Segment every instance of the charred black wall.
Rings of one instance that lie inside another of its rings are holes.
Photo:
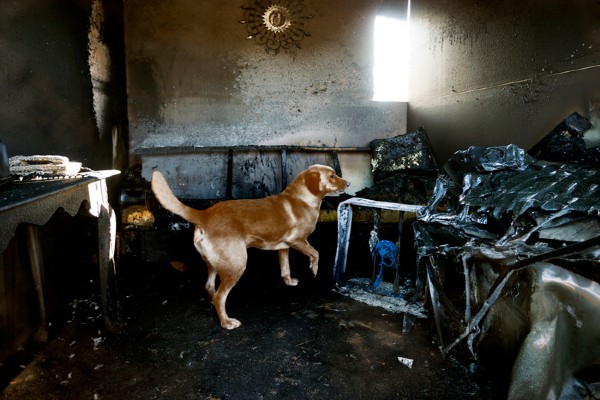
[[[409,131],[423,125],[428,132],[432,148],[440,163],[444,163],[455,151],[474,145],[503,145],[514,143],[526,149],[532,146],[568,115],[576,111],[585,116],[591,117],[600,110],[600,5],[596,0],[520,1],[483,1],[461,0],[456,1],[414,0],[412,6],[411,93],[408,110],[408,123]]]
[[[3,4],[0,20],[0,57],[1,61],[0,86],[2,93],[2,103],[0,107],[0,140],[6,144],[10,155],[54,154],[63,155],[94,169],[110,168],[110,138],[100,140],[95,118],[92,97],[92,84],[88,62],[88,37],[91,2],[72,0],[59,1],[51,0],[27,0]]]
[[[118,156],[112,157],[113,136],[123,142],[127,127],[123,112],[126,99],[124,93],[122,1],[118,0],[26,0],[3,2],[0,19],[0,139],[7,147],[9,155],[62,155],[93,169],[119,168]],[[38,327],[39,313],[29,262],[27,242],[21,224],[8,248],[0,254],[0,382],[0,386],[6,383],[6,368],[11,368],[5,359],[26,343]],[[84,232],[94,231],[95,221],[66,218],[57,210],[56,216],[40,230],[45,268],[46,307],[52,318],[65,310],[65,303],[69,301],[74,287],[89,281],[79,273],[95,277],[98,271],[93,262],[96,250],[94,246],[82,246],[78,240],[86,240]],[[112,187],[111,195],[118,194],[118,189]],[[97,284],[91,291],[97,293]],[[117,135],[112,134],[117,125]],[[96,241],[85,241],[94,245]]]
[[[124,21],[121,1],[102,1],[105,11],[117,30],[124,29],[133,47],[128,51],[126,69],[124,49],[111,76],[122,74],[118,86],[99,89],[117,101],[108,107],[125,107],[125,71],[135,103],[130,103],[134,140],[144,139],[141,129],[157,134],[156,139],[185,137],[202,145],[229,143],[226,125],[235,128],[235,143],[359,143],[363,131],[364,137],[393,135],[403,130],[406,123],[392,107],[368,105],[371,71],[369,27],[379,2],[308,2],[312,7],[307,29],[311,33],[292,54],[266,54],[247,38],[240,7],[249,1],[191,2],[180,0],[172,2],[127,2]],[[408,131],[424,125],[440,164],[455,151],[473,145],[499,145],[514,143],[528,149],[573,110],[592,118],[599,101],[600,4],[596,0],[458,1],[417,0],[411,2],[412,38],[410,99],[408,109]],[[9,154],[61,153],[94,168],[110,167],[110,137],[99,130],[95,118],[88,55],[89,18],[93,2],[81,1],[25,0],[4,5],[0,21],[0,54],[2,61],[1,86],[4,100],[0,108],[0,139],[8,146]],[[116,121],[109,119],[107,127],[120,126],[126,147],[128,123],[123,113]],[[122,32],[110,39],[123,46]],[[347,121],[363,121],[360,125]]]
[[[305,1],[311,12],[306,29],[312,34],[301,41],[301,47],[275,53],[266,51],[253,40],[247,38],[241,7],[253,2],[232,0],[221,2],[179,0],[172,2],[134,1],[125,3],[126,53],[132,155],[139,149],[169,146],[208,146],[236,144],[364,145],[374,138],[388,137],[424,126],[428,133],[432,150],[442,165],[455,151],[474,145],[504,145],[513,143],[528,149],[566,116],[575,111],[589,117],[597,106],[600,95],[600,36],[597,22],[600,18],[600,4],[595,0],[522,1],[504,0],[492,2],[465,0],[452,1],[416,0],[411,2],[410,92],[407,121],[402,116],[404,105],[397,103],[382,104],[371,101],[373,73],[373,26],[381,1]],[[171,159],[164,168],[174,169],[179,161]],[[356,162],[357,168],[368,169],[368,164]],[[182,179],[196,172],[188,168]]]
[[[191,198],[223,197],[221,188],[227,168],[227,152],[215,153],[209,149],[221,146],[256,146],[367,147],[370,140],[406,133],[406,102],[373,102],[373,42],[374,20],[381,5],[379,0],[284,1],[279,3],[294,12],[294,22],[303,29],[289,32],[290,47],[260,40],[261,34],[269,32],[262,20],[271,2],[250,0],[176,0],[168,2],[153,0],[132,0],[124,3],[128,107],[131,163],[142,163],[142,176],[149,180],[152,167],[169,173],[165,175],[177,196]],[[234,159],[233,179],[254,182],[272,178],[281,168],[270,159],[281,159],[277,154],[253,155],[249,158]],[[346,177],[353,177],[353,190],[369,183],[369,153],[347,154],[340,158],[341,169]],[[323,161],[308,154],[300,154],[299,168],[290,168],[294,176],[308,165]],[[186,154],[174,154],[167,149],[173,146],[186,149]],[[251,197],[251,190],[242,192],[240,197]],[[256,32],[249,30],[248,26],[256,26]]]

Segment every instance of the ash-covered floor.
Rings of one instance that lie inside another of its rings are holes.
[[[119,286],[122,316],[126,323],[123,334],[109,334],[102,324],[96,293],[72,302],[62,320],[53,322],[51,340],[29,360],[16,367],[18,374],[12,378],[0,395],[0,399],[305,399],[505,399],[502,380],[461,354],[441,355],[428,319],[417,318],[410,332],[403,334],[403,310],[389,310],[360,302],[309,277],[306,264],[292,260],[293,274],[301,279],[299,287],[286,287],[279,278],[276,256],[260,257],[251,254],[251,262],[243,278],[230,295],[228,302],[229,314],[242,320],[242,327],[233,331],[223,330],[203,290],[205,274],[200,264],[183,274],[166,264],[153,264],[121,260]],[[399,357],[413,360],[412,369],[400,362]]]

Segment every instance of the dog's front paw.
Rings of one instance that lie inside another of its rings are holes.
[[[241,326],[241,322],[239,320],[232,318],[228,318],[221,321],[221,326],[222,328],[230,330],[235,329]]]
[[[318,264],[311,264],[310,267],[310,269],[313,275],[313,277],[316,277],[318,270]]]
[[[298,279],[292,278],[288,276],[287,277],[283,277],[283,279],[286,285],[291,286],[297,286],[298,282]]]

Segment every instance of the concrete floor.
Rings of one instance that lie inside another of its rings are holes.
[[[102,324],[96,293],[72,301],[62,319],[53,323],[50,342],[20,367],[0,395],[0,399],[287,399],[314,398],[341,399],[499,399],[505,397],[502,381],[462,354],[441,355],[428,319],[418,319],[410,332],[402,334],[403,315],[356,301],[309,277],[306,265],[292,260],[293,272],[302,282],[297,288],[286,287],[279,278],[276,257],[252,257],[248,270],[228,300],[228,312],[242,321],[242,327],[233,331],[223,330],[202,288],[205,276],[204,268],[197,265],[184,274],[163,263],[152,264],[131,260],[120,267],[119,292],[122,320],[127,324],[120,335],[109,334]],[[399,362],[398,357],[413,359],[411,368]]]

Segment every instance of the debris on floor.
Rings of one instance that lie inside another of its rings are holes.
[[[105,334],[100,320],[93,320],[97,312],[84,301],[66,325],[56,320],[56,332],[48,343],[0,393],[1,400],[92,399],[221,399],[225,400],[318,398],[340,400],[433,399],[501,400],[492,379],[482,371],[469,369],[469,365],[453,355],[443,356],[432,343],[428,323],[420,317],[409,335],[401,335],[402,319],[398,314],[378,311],[370,306],[333,292],[328,288],[274,286],[255,271],[265,269],[263,263],[251,264],[242,281],[231,293],[230,306],[236,314],[244,315],[244,325],[234,332],[220,329],[216,315],[202,291],[202,279],[193,273],[181,274],[166,264],[137,263],[121,266],[124,270],[120,287],[124,299],[123,312],[129,324],[121,335]],[[397,356],[415,360],[411,368],[399,362]]]
[[[382,282],[379,288],[373,289],[369,278],[351,278],[346,281],[343,286],[336,287],[336,291],[343,295],[374,307],[380,308],[390,313],[401,314],[407,313],[419,318],[427,319],[427,313],[422,302],[410,302],[413,292],[412,285],[409,281],[400,286],[400,290],[396,293],[393,289],[393,284],[388,282]]]
[[[412,369],[414,361],[413,359],[404,357],[398,357],[398,361],[402,364],[411,369]]]

